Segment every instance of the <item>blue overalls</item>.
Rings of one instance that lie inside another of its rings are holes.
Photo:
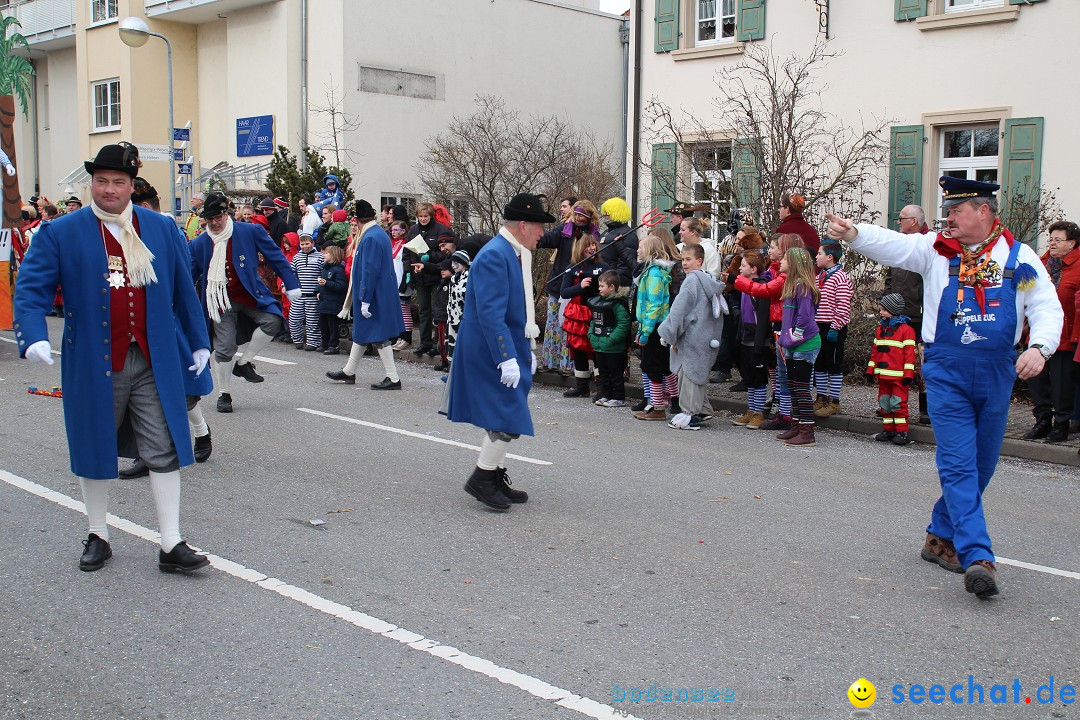
[[[982,506],[982,495],[996,468],[1006,427],[1012,390],[1016,379],[1014,339],[1017,322],[1013,275],[1021,242],[1013,242],[999,287],[985,289],[986,312],[976,303],[974,288],[965,286],[962,304],[957,303],[960,257],[950,259],[949,282],[940,299],[934,343],[926,345],[923,372],[937,445],[936,458],[942,494],[935,504],[927,531],[954,543],[961,564],[965,569],[978,560],[994,560]]]

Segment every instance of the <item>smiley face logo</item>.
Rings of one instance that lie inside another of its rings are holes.
[[[876,690],[875,686],[864,678],[860,678],[849,687],[847,695],[849,700],[854,707],[861,709],[869,708],[876,701]]]

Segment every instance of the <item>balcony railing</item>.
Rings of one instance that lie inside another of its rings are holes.
[[[44,42],[67,39],[74,43],[75,20],[75,0],[24,0],[0,8],[4,16],[15,16],[19,21],[21,26],[18,30],[28,41],[31,45]]]

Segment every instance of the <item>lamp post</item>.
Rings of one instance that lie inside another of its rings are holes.
[[[119,35],[123,43],[129,47],[136,48],[145,45],[151,35],[165,41],[167,47],[168,93],[168,121],[167,144],[169,151],[170,179],[170,195],[169,214],[175,218],[176,208],[176,176],[175,159],[173,153],[174,119],[173,104],[173,87],[172,48],[169,39],[162,34],[150,31],[146,21],[139,17],[129,16],[121,21],[118,26]]]

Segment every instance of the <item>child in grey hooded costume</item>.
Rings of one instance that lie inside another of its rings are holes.
[[[699,420],[711,417],[711,406],[706,399],[705,391],[710,371],[718,350],[723,328],[724,316],[729,310],[722,294],[724,285],[707,272],[701,269],[703,258],[696,257],[697,253],[684,251],[683,264],[686,277],[666,319],[657,328],[662,342],[670,347],[670,368],[679,375],[679,414],[671,420],[671,427],[681,429],[698,429]]]

